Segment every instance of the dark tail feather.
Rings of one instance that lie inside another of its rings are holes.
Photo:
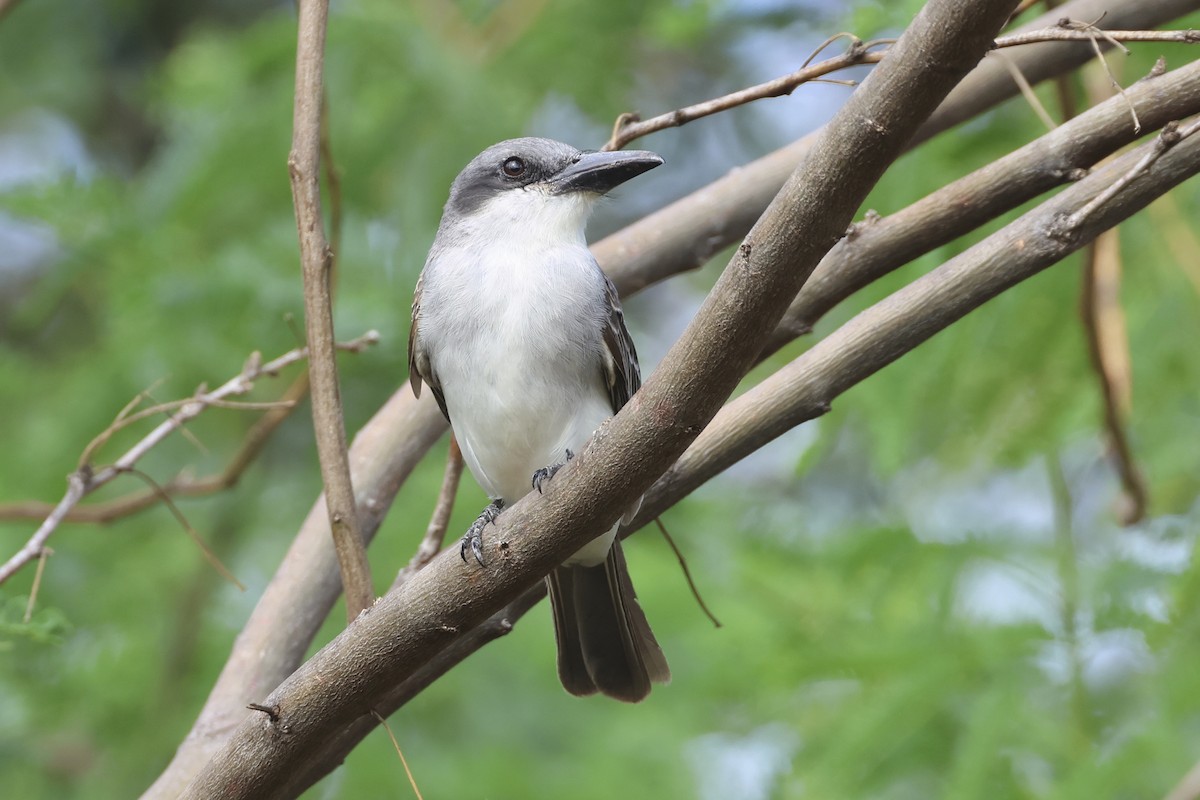
[[[558,666],[560,679],[569,694],[583,696],[599,692],[619,700],[636,703],[648,696],[652,683],[669,683],[670,672],[664,656],[637,601],[620,545],[617,541],[603,564],[594,567],[566,566],[556,569],[547,580],[558,646]]]

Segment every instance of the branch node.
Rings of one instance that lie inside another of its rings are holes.
[[[1074,215],[1063,212],[1055,214],[1046,231],[1048,237],[1064,244],[1070,244],[1078,236],[1078,227],[1073,218]]]
[[[285,723],[281,723],[281,715],[279,705],[268,705],[256,703],[249,703],[246,707],[247,709],[260,712],[266,715],[269,723],[272,728],[280,733],[286,734],[290,732],[290,727]]]

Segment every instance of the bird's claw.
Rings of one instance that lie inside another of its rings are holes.
[[[574,454],[570,449],[566,449],[566,461],[545,467],[540,468],[534,472],[531,481],[532,487],[537,490],[540,495],[542,492],[543,484],[553,478],[556,473],[568,462],[573,458]]]
[[[480,514],[462,538],[460,549],[460,556],[465,564],[467,560],[467,552],[470,551],[479,565],[484,566],[483,552],[482,548],[483,542],[483,531],[487,524],[493,524],[503,509],[503,501],[494,499]]]

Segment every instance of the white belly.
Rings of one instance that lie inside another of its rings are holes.
[[[421,338],[444,396],[453,428],[468,467],[487,495],[511,505],[531,491],[534,471],[565,461],[568,450],[578,454],[597,427],[613,414],[602,370],[602,327],[606,322],[602,278],[585,250],[563,252],[552,270],[526,270],[512,261],[513,253],[498,253],[462,280],[450,281],[447,274],[427,283],[422,303]],[[616,528],[583,549],[572,561],[597,563],[605,558]],[[456,298],[453,304],[445,302],[446,295]]]

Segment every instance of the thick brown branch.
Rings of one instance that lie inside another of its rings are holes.
[[[1090,166],[1136,139],[1128,118],[1126,99],[1115,96],[1029,144],[887,217],[870,216],[852,226],[846,238],[828,253],[792,304],[763,351],[764,359],[797,337],[810,331],[817,320],[845,298],[889,272],[949,242],[1054,187],[1083,178]],[[1128,90],[1128,100],[1137,107],[1146,127],[1157,128],[1183,116],[1200,113],[1200,60],[1167,74],[1141,81]]]
[[[302,660],[340,592],[341,583],[323,499],[312,507],[273,578],[247,621],[190,734],[183,742],[169,766],[143,796],[174,800],[244,718],[247,699],[266,697]],[[418,401],[406,385],[396,392],[358,433],[350,445],[349,458],[355,472],[355,489],[364,536],[373,538],[398,491],[422,457],[445,431],[445,420],[430,393]]]
[[[980,60],[1016,0],[980,0],[966,9],[956,0],[931,0],[893,48],[890,58],[876,69],[830,124],[827,132],[751,233],[687,331],[635,397],[552,482],[544,495],[531,495],[504,512],[484,546],[493,553],[485,568],[466,564],[447,551],[364,614],[262,702],[279,706],[290,732],[284,741],[259,719],[246,719],[185,792],[183,797],[274,797],[284,776],[319,753],[323,739],[369,711],[392,685],[407,679],[460,636],[515,599],[581,545],[611,525],[699,433],[749,367],[789,301],[828,247],[842,234],[858,204],[938,102]],[[851,177],[839,165],[855,164]]]
[[[304,285],[306,330],[309,349],[313,423],[332,534],[340,566],[348,620],[352,620],[374,601],[374,591],[351,483],[334,348],[331,284],[332,252],[324,235],[319,184],[323,85],[322,72],[329,0],[301,0],[298,4],[298,37],[292,150],[288,160],[299,239]]]
[[[318,505],[296,538],[291,550],[260,600],[196,722],[171,763],[145,797],[174,799],[245,715],[243,697],[263,697],[295,669],[336,596],[338,582],[322,508]],[[600,243],[593,249],[626,295],[669,276],[698,265],[745,233],[811,145],[811,137],[738,170]],[[408,391],[398,392],[359,434],[350,452],[367,535],[374,535],[373,516],[385,509],[415,461],[445,429],[444,419],[428,395],[417,403]],[[986,64],[966,79],[916,137],[922,141],[1011,97],[1016,90],[1006,72]],[[1047,27],[1063,14],[1090,19],[1109,9],[1105,22],[1117,27],[1144,28],[1160,25],[1200,6],[1200,0],[1166,0],[1154,3],[1125,2],[1115,7],[1107,0],[1073,0],[1052,14],[1031,22],[1029,27]],[[1031,80],[1041,80],[1077,66],[1090,58],[1088,51],[1073,44],[1052,42],[1011,52]]]
[[[740,168],[595,244],[592,250],[624,296],[678,273],[698,268],[716,254],[744,236],[791,173],[807,155],[819,131]],[[912,147],[1013,97],[1018,91],[1003,63],[989,57],[961,83],[908,143]],[[1039,30],[1054,26],[1059,18],[1095,19],[1106,13],[1105,23],[1124,29],[1150,29],[1200,7],[1200,0],[1159,0],[1153,3],[1127,2],[1114,6],[1111,0],[1071,0],[1048,14],[1033,20],[1022,31]],[[1093,53],[1070,42],[1050,42],[1010,50],[1006,55],[1029,81],[1036,83],[1086,63]]]
[[[1155,144],[1146,145],[1100,169],[955,258],[853,318],[782,369],[727,405],[668,473],[648,493],[633,527],[643,525],[708,479],[796,425],[824,414],[836,397],[996,295],[1065,257],[1200,170],[1200,137],[1195,137],[1162,157],[1144,181],[1129,184],[1077,227],[1070,227],[1071,213],[1106,192]]]
[[[793,426],[823,414],[837,395],[879,370],[886,362],[858,358],[890,346],[898,331],[908,330],[912,319],[930,311],[927,294],[908,288],[862,314],[833,335],[838,340],[832,346],[823,341],[786,368],[787,379],[770,379],[725,407],[670,471],[648,492],[643,509],[622,535],[635,531],[712,477]],[[943,328],[1000,292],[991,272],[1012,270],[998,282],[1009,285],[1029,277],[1049,265],[1044,247],[1048,245],[1057,261],[1070,251],[1046,235],[1046,223],[1097,193],[1120,173],[1109,169],[1072,188],[938,270],[939,276],[923,279],[939,296],[935,323]],[[410,679],[386,694],[376,707],[391,714],[434,679],[507,630],[529,608],[545,594],[539,583],[514,603],[443,651]],[[282,796],[293,796],[336,767],[375,724],[363,717],[324,743],[322,753],[294,776]],[[1113,206],[1100,224],[1115,224],[1200,168],[1181,154],[1163,180]],[[1011,242],[1027,234],[1044,240],[1031,249],[1022,249],[1011,259]],[[905,340],[899,349],[908,352],[934,333],[928,330]],[[1095,235],[1095,230],[1081,231],[1081,236]],[[943,307],[952,313],[941,316]]]

